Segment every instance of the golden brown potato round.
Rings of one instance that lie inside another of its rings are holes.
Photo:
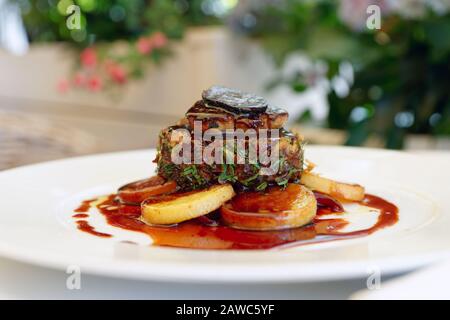
[[[216,185],[202,190],[164,196],[160,198],[148,199],[143,202],[141,206],[142,212],[142,220],[150,224],[159,225],[167,225],[179,223],[188,220],[207,214],[221,207],[227,201],[231,199],[234,195],[234,191],[231,185],[226,184],[222,185]]]
[[[238,229],[253,230],[277,230],[301,227],[311,222],[316,215],[317,209],[317,203],[313,192],[304,186],[297,184],[289,184],[286,189],[275,187],[270,188],[263,193],[257,192],[250,192],[238,195],[233,199],[221,207],[221,215],[223,220],[227,225]]]

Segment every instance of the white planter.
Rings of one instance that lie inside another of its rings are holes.
[[[264,84],[273,74],[272,64],[257,45],[235,37],[223,28],[195,28],[188,31],[185,37],[181,42],[174,44],[174,54],[160,67],[149,66],[143,79],[132,81],[123,88],[118,97],[102,93],[91,93],[78,90],[63,94],[57,92],[56,87],[58,80],[65,78],[69,75],[75,59],[74,52],[59,44],[45,44],[33,45],[25,56],[15,56],[0,50],[0,113],[23,114],[24,119],[34,118],[52,125],[82,130],[91,137],[96,146],[96,152],[141,148],[155,146],[159,130],[163,127],[172,124],[184,115],[187,108],[200,98],[202,90],[214,84],[222,84],[262,93]]]
[[[118,97],[102,93],[94,93],[75,91],[63,94],[57,92],[55,83],[69,75],[75,58],[72,52],[59,44],[43,44],[33,45],[27,55],[16,57],[0,51],[0,96],[60,103],[65,105],[105,107],[109,109],[130,110],[180,117],[191,104],[199,98],[202,90],[214,84],[222,84],[265,95],[272,103],[284,106],[293,114],[299,114],[308,101],[282,88],[270,93],[264,92],[264,87],[274,75],[274,68],[270,59],[257,44],[247,40],[238,38],[224,28],[214,27],[188,29],[183,40],[173,46],[174,56],[167,59],[161,67],[149,66],[143,79],[132,81],[123,88]]]
[[[257,44],[247,40],[238,38],[224,28],[214,27],[188,29],[184,39],[173,46],[174,55],[167,59],[161,67],[149,66],[143,79],[131,81],[115,97],[104,93],[92,93],[76,90],[63,94],[57,92],[56,83],[70,74],[75,59],[74,52],[59,44],[45,44],[33,45],[25,56],[13,56],[0,50],[0,112],[30,114],[37,119],[59,126],[82,130],[91,136],[95,143],[97,152],[140,148],[155,146],[159,130],[163,127],[175,123],[195,101],[200,98],[202,90],[214,84],[221,84],[261,94],[267,97],[271,103],[287,108],[294,119],[308,103],[311,94],[304,99],[283,88],[269,94],[264,91],[264,86],[274,75],[274,68],[270,59]]]
[[[93,93],[78,91],[72,91],[66,94],[57,93],[56,83],[69,75],[75,59],[71,51],[58,44],[34,44],[28,54],[19,57],[10,55],[5,52],[0,52],[0,95],[2,96],[62,103],[69,105],[82,105],[140,111],[178,116],[199,97],[200,91],[213,83],[220,82],[220,73],[223,67],[218,62],[223,58],[216,55],[222,43],[226,41],[227,35],[222,29],[210,28],[189,31],[183,41],[174,45],[174,56],[170,58],[160,67],[149,66],[144,79],[132,81],[120,91],[119,98],[103,93]],[[231,65],[225,61],[224,65]]]

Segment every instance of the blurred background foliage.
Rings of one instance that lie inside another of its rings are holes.
[[[324,76],[328,79],[328,89],[329,112],[326,125],[331,128],[348,130],[347,145],[361,145],[372,133],[381,136],[387,148],[402,148],[406,133],[450,135],[450,2],[445,0],[439,1],[379,1],[351,0],[335,1],[331,0],[305,1],[286,0],[282,1],[265,1],[265,5],[249,5],[234,18],[234,29],[259,41],[281,67],[291,53],[301,50],[319,66],[277,77],[271,85],[288,84],[295,92],[301,92],[314,85]],[[380,7],[382,15],[381,29],[371,30],[365,26],[369,14],[366,10],[370,4],[376,4]],[[310,119],[308,111],[300,118],[304,121]]]
[[[32,42],[47,41],[64,41],[84,49],[92,47],[96,50],[85,54],[79,62],[92,62],[92,56],[108,63],[109,71],[113,70],[115,83],[123,84],[127,76],[139,76],[143,69],[142,62],[149,59],[156,63],[171,52],[162,40],[157,47],[151,42],[162,35],[170,40],[181,39],[187,27],[227,23],[235,33],[257,40],[281,69],[293,53],[302,52],[311,62],[308,68],[291,68],[290,72],[279,72],[267,88],[286,85],[299,94],[314,86],[323,86],[328,94],[329,112],[324,126],[348,131],[347,145],[362,145],[372,134],[380,137],[388,148],[403,148],[405,134],[412,133],[419,134],[450,135],[450,0],[315,0],[247,0],[243,1],[229,0],[19,0],[29,37]],[[66,28],[66,8],[73,3],[81,7],[83,28],[71,31]],[[381,10],[382,17],[381,30],[372,30],[365,26],[368,17],[367,6],[377,4]],[[110,54],[113,42],[122,41],[131,44],[125,54],[117,55]],[[311,121],[310,112],[306,111],[299,121]],[[92,72],[85,68],[82,73],[92,78]],[[115,69],[111,70],[111,59]]]
[[[217,24],[221,22],[220,18],[227,8],[218,1],[188,0],[94,0],[19,0],[29,36],[32,41],[65,41],[82,46],[90,45],[94,41],[132,40],[155,31],[161,31],[171,38],[181,38],[186,27],[193,25],[206,25]],[[67,8],[74,4],[80,6],[82,28],[78,30],[69,30],[66,26]]]

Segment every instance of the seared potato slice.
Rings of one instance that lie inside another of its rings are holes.
[[[263,193],[255,192],[250,192],[235,196],[237,197],[221,207],[222,218],[226,224],[234,228],[248,230],[259,230],[259,231],[288,229],[303,226],[309,223],[315,218],[317,211],[317,203],[313,192],[304,186],[291,183],[285,189],[278,187],[273,187],[267,190]]]
[[[175,224],[207,214],[219,208],[223,204],[234,196],[234,191],[231,185],[225,184],[223,185],[216,185],[206,189],[178,195],[171,195],[163,197],[161,201],[150,199],[143,202],[141,206],[142,212],[142,220],[150,224],[161,225]]]
[[[315,191],[321,192],[335,197],[340,199],[352,201],[360,201],[364,198],[365,194],[365,188],[357,184],[351,184],[339,182],[319,176],[319,175],[309,172],[303,172],[301,176],[301,183],[307,187]]]

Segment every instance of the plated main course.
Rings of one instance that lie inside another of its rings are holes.
[[[113,237],[90,225],[88,219],[91,214],[102,214],[109,225],[123,229],[145,233],[151,237],[153,245],[183,248],[204,249],[265,249],[325,242],[364,236],[394,224],[398,221],[398,209],[394,204],[374,195],[367,194],[363,186],[331,180],[314,173],[314,164],[304,158],[305,143],[300,135],[284,128],[289,114],[282,109],[270,106],[264,98],[240,91],[219,86],[214,86],[202,92],[202,99],[196,102],[176,125],[164,129],[160,132],[156,159],[157,171],[155,176],[127,184],[118,189],[117,193],[84,201],[75,211],[74,216],[78,229],[100,237]],[[344,206],[355,203],[371,212],[378,212],[377,221],[369,228],[348,231]]]

